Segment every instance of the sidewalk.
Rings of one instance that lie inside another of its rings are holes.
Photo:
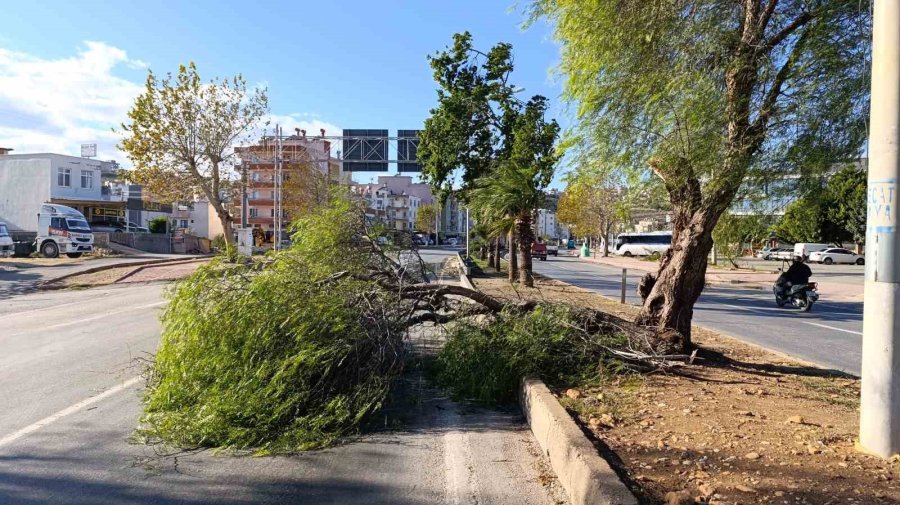
[[[748,270],[733,270],[709,266],[706,275],[706,281],[710,284],[749,288],[770,291],[779,274],[779,273]],[[819,283],[818,291],[822,297],[833,300],[854,301],[863,301],[863,285],[817,281],[814,274],[812,281]],[[653,261],[646,261],[633,257],[612,256],[607,257],[597,256],[592,254],[591,258],[579,258],[580,260],[593,262],[619,268],[642,272],[656,272],[657,263]]]

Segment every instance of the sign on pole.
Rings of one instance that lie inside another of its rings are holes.
[[[97,144],[81,144],[81,157],[90,158],[97,156]]]

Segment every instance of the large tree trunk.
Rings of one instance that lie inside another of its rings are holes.
[[[691,323],[694,305],[704,288],[708,257],[712,244],[711,228],[692,227],[674,235],[672,246],[661,259],[659,268],[656,274],[648,274],[642,279],[639,291],[644,300],[641,310],[635,321],[638,324],[657,327],[661,330],[675,330],[681,337],[680,350],[686,352],[691,351]],[[698,221],[703,221],[708,217],[701,213],[696,216]]]
[[[509,262],[508,278],[511,283],[518,281],[518,259],[516,249],[516,240],[515,231],[510,231],[509,236],[509,248]]]
[[[518,247],[521,256],[519,268],[520,274],[519,278],[521,283],[527,287],[533,287],[534,283],[532,267],[531,247],[534,240],[534,234],[531,226],[532,222],[531,213],[524,213],[516,217],[516,229],[519,241]]]

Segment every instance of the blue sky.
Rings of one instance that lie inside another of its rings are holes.
[[[511,0],[489,1],[302,1],[257,3],[232,1],[155,2],[48,1],[16,2],[5,7],[0,42],[0,145],[21,151],[48,150],[76,153],[81,142],[99,142],[101,157],[123,158],[114,148],[116,137],[108,130],[125,119],[124,114],[150,68],[159,74],[175,70],[180,63],[195,60],[203,77],[243,74],[249,82],[267,84],[273,118],[291,128],[298,126],[314,131],[326,126],[330,134],[338,134],[337,128],[386,128],[390,130],[420,128],[435,100],[435,85],[425,56],[448,45],[454,32],[469,30],[479,48],[486,49],[500,40],[514,45],[516,69],[512,81],[525,89],[523,98],[539,93],[551,99],[551,115],[567,125],[559,99],[560,87],[550,72],[558,60],[559,48],[551,38],[550,28],[542,22],[523,32],[523,4],[513,5]],[[365,181],[376,174],[365,173],[356,178]]]

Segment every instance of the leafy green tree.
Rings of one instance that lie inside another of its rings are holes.
[[[436,232],[436,222],[438,215],[438,206],[435,204],[427,204],[419,207],[417,211],[415,225],[418,230],[423,231],[429,234]]]
[[[756,213],[745,215],[737,215],[727,211],[721,217],[713,233],[713,238],[717,246],[717,253],[725,256],[734,267],[739,267],[734,261],[744,253],[745,245],[749,245],[751,249],[763,243],[768,239],[773,218],[763,213]]]
[[[417,149],[417,157],[422,166],[422,178],[437,188],[450,191],[457,169],[462,168],[460,186],[462,198],[478,178],[489,173],[500,159],[511,152],[511,140],[509,136],[521,105],[514,95],[515,88],[507,82],[513,66],[511,45],[504,43],[497,44],[486,54],[473,48],[471,33],[455,33],[451,47],[428,58],[438,85],[438,103],[425,123]]]
[[[851,0],[615,0],[592,2],[569,0],[537,0],[533,5],[533,18],[548,17],[554,24],[557,38],[562,44],[561,73],[566,77],[564,96],[574,104],[577,117],[575,148],[602,160],[619,164],[640,178],[657,180],[667,191],[673,209],[673,247],[661,258],[658,272],[646,279],[644,304],[637,319],[641,324],[678,331],[685,349],[689,348],[693,307],[703,289],[713,229],[743,184],[755,178],[765,178],[787,167],[822,167],[836,160],[857,157],[865,138],[865,119],[868,114],[868,69],[871,21],[867,7]]]
[[[867,172],[850,166],[838,172],[828,180],[828,192],[833,204],[829,213],[833,213],[834,221],[838,222],[856,244],[858,250],[860,244],[865,243],[867,208]]]
[[[432,110],[421,135],[417,155],[423,166],[422,177],[445,195],[452,190],[455,174],[462,173],[457,195],[476,206],[472,193],[477,190],[481,194],[479,215],[494,222],[512,218],[515,223],[515,233],[510,236],[511,261],[515,242],[519,252],[519,278],[528,286],[533,285],[530,248],[533,241],[532,214],[543,201],[542,191],[550,182],[557,159],[555,145],[560,130],[555,120],[546,121],[547,99],[536,95],[524,104],[514,97],[515,88],[507,81],[513,69],[511,45],[503,43],[498,44],[485,54],[473,48],[470,33],[455,34],[453,46],[429,58],[438,87],[438,106]],[[501,206],[485,198],[488,184],[497,184],[495,196],[505,201]],[[502,206],[507,211],[497,212]]]
[[[807,193],[790,204],[779,222],[774,225],[773,230],[779,237],[792,242],[815,242],[839,244],[851,240],[859,244],[865,240],[866,218],[866,173],[853,167],[848,167],[828,178],[826,183],[820,183],[818,187],[810,187]]]
[[[144,93],[137,97],[128,115],[130,123],[121,125],[125,135],[119,146],[134,164],[134,170],[129,172],[128,179],[143,186],[153,194],[171,201],[191,200],[194,195],[203,195],[213,207],[223,226],[226,243],[230,250],[234,245],[233,217],[222,196],[229,186],[228,173],[233,147],[259,126],[269,106],[265,89],[248,90],[245,80],[239,75],[229,79],[215,79],[209,82],[202,82],[194,63],[180,66],[178,74],[159,78],[150,70]]]
[[[148,228],[151,233],[165,233],[167,229],[168,223],[168,219],[164,216],[159,216],[150,220],[148,224]]]
[[[609,255],[609,239],[615,227],[624,224],[629,214],[629,204],[624,185],[612,179],[612,174],[594,167],[580,167],[566,175],[567,185],[559,201],[557,209],[557,218],[559,222],[570,226],[576,234],[585,237],[602,238],[604,258]]]

